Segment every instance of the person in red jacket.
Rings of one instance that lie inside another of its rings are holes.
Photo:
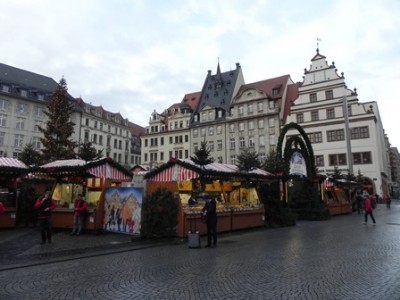
[[[364,213],[365,220],[364,224],[367,224],[368,218],[368,216],[369,214],[372,220],[374,225],[376,224],[375,217],[374,219],[373,212],[373,208],[371,200],[369,196],[367,196],[369,195],[365,196],[364,204],[365,214]]]
[[[41,243],[42,245],[46,243],[46,239],[50,245],[51,241],[52,243],[51,222],[51,213],[56,207],[56,203],[51,197],[51,192],[47,190],[44,196],[44,197],[39,198],[36,200],[35,207],[38,211],[38,218],[40,226],[42,242]]]
[[[4,213],[5,212],[5,208],[3,203],[1,201],[0,204],[0,214]]]
[[[78,195],[74,203],[73,225],[73,227],[72,231],[70,235],[74,235],[76,234],[77,236],[81,234],[83,221],[83,213],[86,211],[87,207],[86,201],[83,199],[81,194],[78,194]]]

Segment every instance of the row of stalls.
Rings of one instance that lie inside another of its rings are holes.
[[[352,213],[353,209],[353,200],[356,186],[355,182],[344,180],[346,179],[339,179],[332,181],[327,179],[322,182],[321,186],[322,192],[322,199],[327,205],[332,216],[335,215],[347,214]]]
[[[125,215],[125,221],[132,223],[133,207],[139,205],[133,195],[136,191],[130,189],[132,178],[131,173],[109,158],[105,158],[90,162],[77,159],[65,160],[59,160],[34,168],[29,168],[17,159],[5,158],[0,158],[1,189],[2,201],[6,208],[6,213],[0,216],[0,228],[15,227],[18,219],[18,214],[24,213],[19,207],[27,203],[32,203],[47,190],[52,190],[52,198],[57,202],[57,207],[53,212],[53,228],[72,228],[74,201],[78,194],[82,194],[88,205],[84,227],[88,230],[110,229],[110,231],[118,231],[118,226],[106,226],[107,215],[115,225],[121,220],[122,225],[122,217],[116,218],[116,211],[114,203],[119,202],[126,204]],[[133,227],[129,226],[125,233],[133,233]],[[136,225],[136,233],[139,232],[140,219]],[[28,209],[33,211],[33,204]]]
[[[271,174],[260,169],[256,169],[248,172],[241,172],[236,165],[213,163],[203,166],[196,165],[192,160],[171,160],[165,165],[146,173],[145,178],[146,194],[150,194],[161,186],[175,193],[178,200],[178,219],[177,236],[186,237],[189,231],[199,231],[201,235],[206,233],[206,225],[201,222],[201,213],[207,197],[212,197],[216,199],[218,220],[217,227],[217,232],[226,232],[262,226],[265,224],[265,211],[257,190],[257,184],[266,183],[277,178]],[[188,203],[190,196],[196,200],[192,205]]]

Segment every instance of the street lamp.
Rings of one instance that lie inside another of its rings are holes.
[[[349,126],[348,110],[347,97],[348,96],[344,95],[343,100],[343,112],[345,120],[345,136],[347,149],[347,153],[349,169],[349,174],[353,174],[353,159],[351,149],[351,136]]]

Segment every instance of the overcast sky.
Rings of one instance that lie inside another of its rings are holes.
[[[66,78],[70,94],[112,112],[120,112],[124,118],[145,127],[153,110],[160,112],[183,99],[184,94],[200,91],[208,71],[216,72],[218,58],[222,71],[234,70],[236,61],[241,64],[246,84],[287,74],[295,81],[301,81],[305,68],[309,68],[311,58],[316,54],[317,37],[321,39],[319,43],[320,53],[326,56],[328,63],[334,61],[339,73],[344,72],[347,86],[352,89],[357,87],[360,102],[377,101],[384,127],[393,146],[400,147],[399,120],[399,94],[396,89],[400,84],[400,0],[337,0],[333,1],[245,0],[181,0],[141,0],[73,0],[63,1],[41,0],[0,0],[0,62],[50,77],[58,82],[62,76]]]

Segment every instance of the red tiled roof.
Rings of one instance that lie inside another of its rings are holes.
[[[273,99],[276,98],[281,98],[285,88],[281,88],[280,87],[284,87],[290,79],[290,75],[283,75],[285,76],[281,76],[256,82],[242,85],[239,90],[237,94],[238,95],[240,95],[249,89],[257,89],[262,91],[267,94],[267,95]],[[275,88],[280,88],[278,95],[273,95],[273,89]]]
[[[191,93],[185,94],[184,99],[183,97],[182,103],[184,103],[188,104],[194,111],[197,106],[201,96],[201,92],[195,92]]]

